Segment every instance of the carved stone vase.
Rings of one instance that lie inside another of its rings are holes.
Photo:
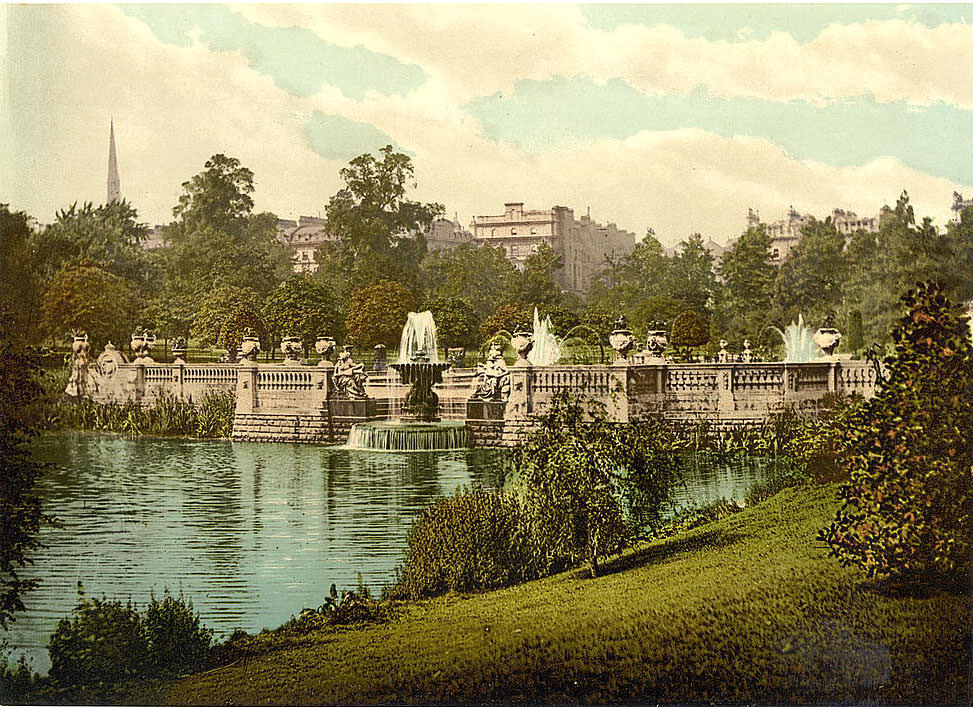
[[[257,357],[261,350],[259,338],[251,335],[243,336],[241,344],[240,351],[242,358],[240,364],[251,364],[256,363]]]
[[[318,367],[333,368],[334,364],[330,361],[330,357],[336,345],[335,339],[328,336],[317,336],[315,343],[315,351],[321,358],[318,364]]]
[[[840,331],[834,328],[820,328],[813,334],[813,340],[821,350],[825,356],[832,356],[840,343],[841,337]]]
[[[284,355],[283,365],[300,365],[301,360],[303,353],[303,347],[298,337],[291,336],[289,337],[284,337],[281,342],[280,349]]]
[[[510,341],[511,345],[517,353],[518,359],[514,365],[517,366],[525,366],[530,365],[528,356],[534,345],[534,341],[532,332],[524,331],[518,331],[513,334]]]
[[[651,330],[647,333],[646,350],[651,357],[661,359],[663,357],[668,345],[668,338],[666,330]]]
[[[616,323],[616,327],[609,335],[609,342],[611,346],[615,351],[617,355],[615,363],[621,363],[626,361],[628,355],[635,343],[635,339],[632,331],[627,328],[627,323],[624,317],[620,317]]]

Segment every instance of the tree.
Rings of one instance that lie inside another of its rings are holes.
[[[149,255],[141,246],[148,234],[148,225],[139,222],[137,212],[126,200],[95,207],[89,201],[78,208],[77,202],[57,213],[55,222],[36,237],[36,250],[42,259],[41,270],[49,276],[70,262],[89,261],[116,275],[136,284],[142,291],[153,286],[158,277]]]
[[[771,240],[763,223],[747,229],[723,256],[719,271],[724,283],[721,307],[724,311],[717,313],[717,318],[725,324],[724,335],[734,347],[739,345],[745,337],[759,343],[765,343],[770,331],[768,327],[771,323],[781,324],[773,309],[774,288],[778,271],[771,261]]]
[[[316,337],[320,335],[329,335],[339,339],[342,334],[343,317],[333,292],[321,282],[306,275],[295,275],[281,283],[268,295],[263,304],[263,318],[275,341],[286,335],[300,336],[306,351],[311,351]]]
[[[599,558],[623,548],[639,530],[659,519],[663,508],[670,498],[670,489],[675,477],[675,458],[665,450],[652,447],[653,434],[642,434],[633,426],[608,423],[603,409],[591,405],[587,411],[580,402],[560,393],[553,400],[547,413],[539,418],[539,430],[528,436],[516,453],[517,488],[525,508],[531,533],[540,547],[550,548],[551,561],[565,556],[572,562],[586,560],[592,577],[598,576]]]
[[[353,289],[391,277],[415,287],[418,283],[418,266],[425,252],[425,242],[421,235],[429,228],[433,219],[445,211],[439,203],[420,203],[406,198],[408,189],[415,187],[413,166],[410,158],[387,145],[380,150],[380,159],[367,152],[355,158],[339,174],[346,185],[331,198],[326,206],[326,232],[336,240],[316,260],[338,266],[341,272],[350,274],[348,288]]]
[[[505,304],[497,307],[495,311],[481,324],[481,331],[484,337],[489,338],[501,331],[505,331],[511,334],[526,327],[529,332],[532,326],[532,309],[522,304]]]
[[[36,486],[42,472],[41,465],[31,457],[30,440],[36,433],[26,414],[27,408],[42,392],[35,378],[35,369],[22,345],[16,343],[11,335],[15,323],[6,307],[0,306],[0,378],[0,493],[0,628],[6,630],[15,613],[24,609],[24,594],[35,586],[37,582],[20,576],[20,569],[32,563],[31,555],[40,545],[37,533],[45,519]]]
[[[710,341],[710,325],[709,318],[703,313],[690,309],[682,312],[674,319],[671,330],[671,340],[674,346],[693,347],[703,346]]]
[[[252,329],[264,345],[268,344],[266,326],[260,314],[260,298],[257,292],[250,288],[231,285],[226,285],[216,288],[206,295],[199,304],[191,334],[203,345],[214,345],[235,352],[239,347],[247,329]]]
[[[124,345],[136,325],[139,308],[136,291],[134,284],[95,265],[81,263],[64,267],[52,277],[44,293],[42,301],[42,316],[44,329],[51,337],[60,337],[83,331],[87,333],[92,341],[100,345],[112,340]]]
[[[165,300],[187,331],[194,320],[198,304],[212,289],[229,286],[252,289],[263,297],[294,270],[284,245],[277,238],[276,217],[271,213],[252,214],[253,173],[236,159],[218,153],[206,162],[204,171],[183,184],[184,191],[173,211],[175,219],[163,232],[164,246],[157,251],[162,262],[166,278]]]
[[[680,295],[681,299],[686,300],[696,311],[704,311],[709,307],[717,289],[713,255],[704,245],[700,233],[693,233],[690,237],[681,242],[678,254],[670,259],[669,271],[665,279]]]
[[[775,301],[784,321],[796,320],[800,313],[809,321],[821,324],[838,312],[843,300],[843,287],[847,279],[847,261],[843,253],[845,242],[844,236],[836,231],[829,216],[824,222],[813,219],[801,229],[801,239],[781,265],[776,284]]]
[[[536,307],[542,311],[559,306],[563,300],[563,293],[557,282],[555,274],[563,265],[563,258],[555,253],[548,243],[541,242],[536,253],[531,253],[525,261],[523,270],[515,277],[513,287],[509,294],[508,301],[520,303],[531,308]]]
[[[842,425],[846,445],[838,460],[849,478],[839,491],[843,502],[833,523],[820,534],[842,564],[860,567],[870,575],[921,579],[942,574],[961,583],[968,581],[973,549],[969,530],[973,515],[973,449],[969,436],[973,426],[973,354],[967,317],[949,301],[942,286],[921,283],[903,298],[907,311],[892,332],[895,354],[886,359],[887,378],[881,382],[876,396],[864,404],[860,416]]]
[[[475,346],[479,330],[478,322],[476,314],[470,305],[463,299],[444,297],[438,297],[428,301],[425,307],[431,311],[437,326],[437,337],[440,344],[445,347],[470,347]]]
[[[12,212],[7,204],[0,204],[0,282],[4,283],[0,290],[0,308],[4,308],[11,318],[8,336],[24,342],[31,337],[38,323],[42,283],[36,270],[33,236],[29,223],[29,216],[23,212]]]
[[[484,319],[494,311],[498,303],[508,300],[518,274],[516,268],[508,261],[502,248],[496,248],[486,244],[464,243],[451,250],[444,249],[427,253],[420,266],[420,277],[430,298],[452,298],[461,299],[473,308],[479,318]]]
[[[415,311],[416,305],[414,295],[400,283],[388,280],[383,280],[362,288],[354,294],[349,304],[346,325],[349,338],[357,346],[391,345],[398,342],[409,311]]]

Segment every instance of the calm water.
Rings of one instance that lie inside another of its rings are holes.
[[[75,603],[77,583],[81,580],[88,595],[128,598],[144,606],[150,590],[183,589],[207,624],[223,636],[238,628],[252,632],[278,625],[303,608],[320,606],[332,582],[343,588],[356,585],[358,574],[375,590],[392,579],[402,556],[406,533],[415,514],[437,498],[452,494],[459,485],[494,483],[501,457],[487,450],[397,454],[363,452],[309,445],[232,443],[224,441],[154,439],[68,433],[45,436],[37,442],[37,457],[53,463],[41,486],[46,511],[57,516],[64,527],[43,529],[44,548],[30,573],[43,581],[27,598],[28,612],[21,614],[5,637],[14,653],[26,652],[36,671],[48,670],[46,643],[59,618],[69,614]],[[727,465],[689,464],[677,494],[681,505],[706,503],[723,498],[741,499],[761,472],[759,463]]]

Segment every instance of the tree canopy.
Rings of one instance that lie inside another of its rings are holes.
[[[55,337],[62,337],[85,331],[96,346],[104,345],[110,340],[120,345],[127,342],[137,323],[139,311],[135,284],[93,264],[78,264],[68,266],[55,273],[49,282],[43,296],[42,309],[46,334]]]
[[[275,341],[287,335],[300,336],[306,351],[311,351],[317,336],[329,335],[336,338],[342,335],[344,322],[334,294],[326,285],[304,274],[290,277],[275,288],[263,301],[263,318]]]
[[[416,301],[412,292],[396,281],[383,280],[364,287],[354,294],[348,307],[346,326],[349,339],[357,346],[374,346],[378,344],[389,345],[398,343],[402,329],[406,322],[408,313],[416,309]]]

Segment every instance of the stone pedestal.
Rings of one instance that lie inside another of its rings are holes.
[[[493,401],[467,400],[467,419],[478,420],[503,420],[506,404],[504,401]]]
[[[362,419],[373,419],[377,417],[377,407],[375,399],[371,398],[360,399],[342,398],[334,398],[328,401],[332,415],[336,417],[344,417]]]

